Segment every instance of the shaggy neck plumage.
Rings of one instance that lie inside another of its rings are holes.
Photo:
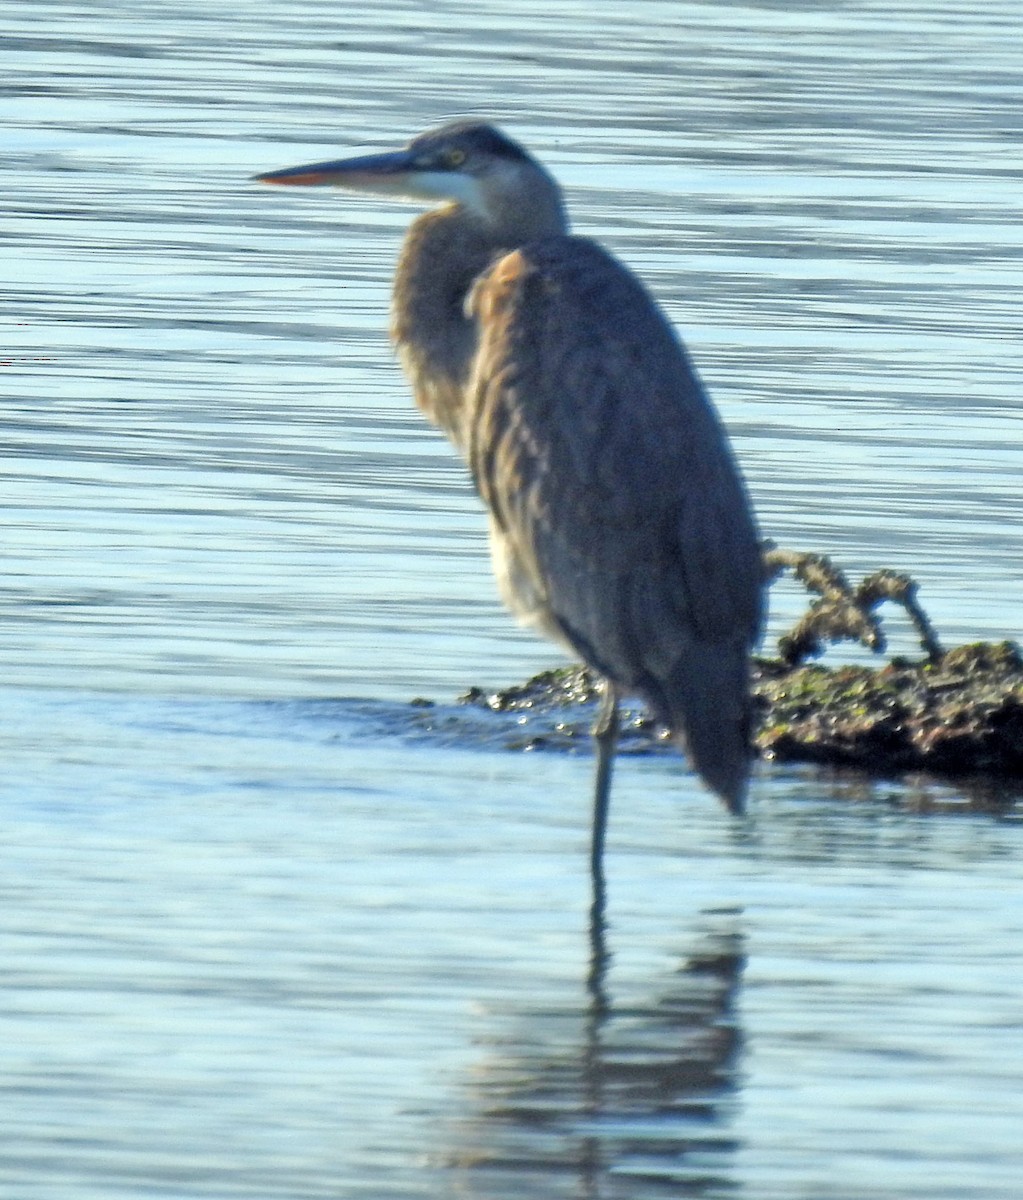
[[[474,323],[465,313],[465,300],[475,281],[499,255],[513,247],[501,244],[485,225],[455,206],[425,213],[412,224],[404,243],[395,278],[392,308],[392,336],[415,395],[416,402],[429,420],[443,429],[459,449],[463,444],[461,425],[464,387],[470,373],[477,337]]]
[[[482,188],[482,212],[474,213],[457,203],[427,212],[411,224],[397,266],[392,305],[392,336],[420,409],[433,423],[440,426],[459,449],[464,449],[464,388],[469,378],[478,340],[475,324],[465,311],[466,300],[475,282],[499,257],[535,239],[567,234],[568,224],[559,188],[541,167],[533,163],[531,172],[532,192],[524,193],[517,177],[505,178],[503,187]]]

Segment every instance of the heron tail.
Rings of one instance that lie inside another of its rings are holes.
[[[708,787],[717,794],[734,816],[743,814],[751,761],[750,735],[749,658],[745,643],[691,643],[667,677],[660,681],[659,696],[653,697],[655,711]]]

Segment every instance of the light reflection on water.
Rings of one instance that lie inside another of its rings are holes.
[[[451,693],[470,679],[514,680],[550,658],[528,636],[510,631],[486,573],[482,524],[460,467],[411,410],[385,339],[388,278],[408,212],[366,200],[268,194],[246,184],[251,170],[364,143],[385,145],[450,112],[496,109],[565,179],[579,228],[604,237],[649,280],[681,326],[733,432],[768,534],[785,544],[834,551],[855,575],[885,565],[913,571],[948,642],[1017,632],[1015,414],[1021,356],[1014,317],[1021,244],[1016,186],[1003,150],[1016,127],[1018,65],[1004,55],[998,5],[972,15],[966,44],[931,9],[852,7],[833,13],[690,4],[671,21],[660,4],[625,5],[597,35],[575,15],[498,6],[467,23],[463,6],[342,18],[328,5],[289,6],[268,46],[263,24],[235,7],[122,16],[115,6],[91,5],[93,39],[66,27],[67,9],[15,4],[5,62],[16,125],[10,203],[7,391],[13,510],[10,623],[34,623],[7,661],[9,679],[49,686],[54,658],[83,685],[192,687],[271,695],[378,689],[380,694]],[[384,580],[408,619],[363,611]],[[149,553],[159,525],[184,552],[175,571],[168,552]],[[511,91],[497,96],[486,63],[499,64]],[[469,39],[475,71],[465,73],[452,56]],[[798,599],[779,594],[777,624],[794,615]],[[358,65],[367,53],[379,66],[369,90]],[[219,20],[231,35],[218,51],[209,39]]]
[[[265,193],[246,183],[252,172],[362,146],[388,146],[451,114],[496,114],[565,181],[578,230],[599,235],[648,280],[682,329],[732,431],[768,534],[787,546],[833,551],[854,576],[883,566],[912,571],[947,643],[1018,633],[1018,338],[1020,73],[1014,4],[625,4],[448,3],[351,9],[315,0],[263,11],[231,3],[145,7],[16,1],[5,8],[5,266],[0,319],[5,521],[0,623],[4,657],[0,993],[0,1182],[17,1197],[206,1196],[720,1196],[1016,1200],[1019,1179],[1021,882],[1018,821],[974,815],[922,819],[908,809],[956,808],[964,789],[765,767],[750,828],[731,828],[674,758],[622,762],[612,815],[606,1009],[587,990],[585,842],[589,761],[423,744],[388,702],[520,679],[552,655],[509,625],[488,580],[482,521],[461,468],[412,410],[385,339],[389,276],[409,211],[352,198]],[[803,598],[780,589],[775,625],[794,615]]]
[[[96,699],[22,693],[3,728],[5,840],[2,848],[0,1038],[0,1177],[11,1195],[242,1195],[713,1196],[752,1186],[760,1196],[948,1196],[1009,1200],[1019,1186],[1019,954],[1023,917],[1017,822],[971,817],[924,820],[893,804],[898,788],[790,770],[760,798],[748,827],[729,824],[671,758],[627,760],[619,773],[610,834],[607,967],[597,996],[588,984],[585,761],[571,756],[435,750],[386,732],[386,715],[343,704]],[[62,729],[62,753],[39,779],[39,731]]]

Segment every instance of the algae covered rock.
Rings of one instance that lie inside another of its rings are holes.
[[[761,753],[776,759],[848,764],[883,773],[922,769],[943,775],[985,773],[1023,777],[1023,658],[1014,642],[961,646],[932,661],[917,663],[895,660],[881,668],[845,667],[830,669],[817,665],[794,667],[775,662],[761,662],[753,690],[761,713],[754,742]]]
[[[768,542],[763,553],[767,586],[788,570],[813,596],[807,613],[778,641],[778,657],[755,659],[752,687],[756,710],[754,746],[764,758],[854,766],[880,775],[922,770],[943,776],[972,775],[1023,778],[1023,656],[1015,642],[977,643],[944,651],[918,599],[916,583],[906,575],[886,570],[876,571],[854,586],[826,556],[782,551]],[[515,745],[522,749],[567,748],[584,743],[600,683],[585,667],[568,667],[544,672],[523,684],[494,692],[473,687],[459,702],[495,713],[517,714]],[[897,658],[879,667],[823,665],[805,662],[836,642],[851,639],[879,654],[887,644],[877,610],[887,600],[903,607],[917,632],[923,657],[919,662]],[[640,710],[624,710],[621,749],[627,753],[666,748],[666,734]]]

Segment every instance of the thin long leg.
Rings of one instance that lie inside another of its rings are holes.
[[[603,866],[603,853],[609,807],[611,778],[619,728],[618,697],[614,685],[605,679],[601,701],[593,731],[597,753],[597,762],[591,848],[591,866],[592,900],[590,912],[590,967],[586,984],[591,997],[591,1017],[598,1022],[609,1007],[605,986],[609,957],[606,945],[606,890]]]
[[[616,688],[612,682],[605,680],[601,702],[593,732],[597,751],[597,760],[591,850],[591,873],[595,884],[603,891],[603,874],[602,861],[610,797],[610,785],[619,729],[618,697]]]

